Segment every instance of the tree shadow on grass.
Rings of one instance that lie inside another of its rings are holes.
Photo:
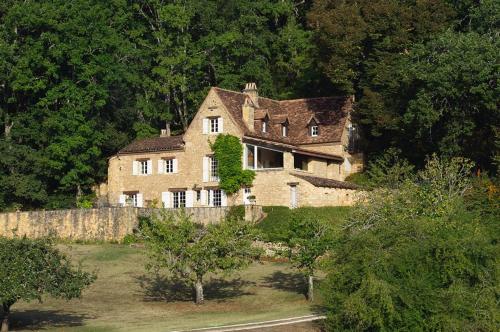
[[[149,302],[158,301],[165,301],[169,302],[182,301],[186,301],[193,302],[195,294],[193,286],[185,281],[170,277],[159,275],[147,276],[149,275],[142,275],[137,278],[144,295],[144,300]],[[248,286],[256,285],[255,283],[237,278],[231,280],[227,280],[220,278],[212,278],[204,282],[204,294],[206,300],[214,300],[221,302],[233,298],[245,295],[251,295],[255,294],[244,290]]]
[[[305,296],[307,287],[306,281],[304,275],[300,273],[284,273],[280,271],[277,271],[272,274],[261,279],[263,282],[263,286],[285,291],[294,292]]]
[[[14,308],[11,313],[9,321],[10,321],[10,330],[14,331],[19,330],[39,330],[47,328],[61,327],[72,327],[84,325],[84,319],[90,318],[84,314],[78,314],[58,311],[56,310],[17,310]],[[0,311],[0,316],[4,316],[1,310]]]

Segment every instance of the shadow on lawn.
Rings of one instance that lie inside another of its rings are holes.
[[[272,275],[268,276],[262,278],[263,282],[263,286],[291,292],[295,292],[302,295],[306,295],[306,291],[307,287],[305,278],[303,274],[299,273],[284,273],[280,271],[275,271]]]
[[[194,301],[194,289],[190,284],[178,279],[157,275],[151,276],[143,275],[136,278],[144,293],[144,300],[147,301]],[[221,302],[228,299],[244,295],[254,295],[243,288],[256,284],[253,282],[247,281],[237,278],[230,280],[226,280],[218,278],[212,278],[204,283],[204,294],[206,300],[216,300]]]
[[[14,331],[19,330],[39,330],[47,328],[61,327],[69,327],[82,326],[84,319],[88,318],[87,315],[82,314],[66,313],[54,310],[13,310],[10,319],[10,330]],[[4,315],[3,314],[0,310],[0,315]]]

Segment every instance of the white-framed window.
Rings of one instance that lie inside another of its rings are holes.
[[[201,190],[196,190],[196,201],[199,202],[201,201]]]
[[[220,189],[216,189],[214,190],[210,190],[209,193],[209,200],[212,204],[211,205],[215,207],[223,206],[222,205],[222,192]]]
[[[282,135],[283,137],[287,137],[288,135],[288,125],[286,124],[282,124]]]
[[[210,123],[210,133],[219,133],[219,119],[218,117],[214,117],[209,119]]]
[[[177,192],[173,192],[173,207],[176,208],[186,207],[186,192],[184,191],[175,191]]]
[[[262,123],[262,132],[266,133],[267,131],[267,122],[265,119]]]
[[[209,159],[209,163],[210,167],[209,171],[210,181],[219,181],[218,165],[218,161],[217,160],[214,156],[210,156]]]
[[[138,161],[139,165],[139,174],[144,175],[150,174],[149,164],[148,160],[140,160]]]
[[[138,192],[124,192],[119,198],[119,205],[124,206],[143,207],[143,195]]]
[[[167,159],[165,160],[164,161],[165,173],[174,173],[174,159]]]
[[[310,135],[313,137],[315,137],[319,135],[319,126],[315,125],[312,125],[310,128]]]

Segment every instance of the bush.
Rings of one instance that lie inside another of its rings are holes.
[[[469,174],[471,164],[462,159],[444,160],[434,157],[428,161],[427,167],[412,180],[406,179],[392,190],[384,189],[374,190],[367,201],[356,207],[335,247],[326,267],[327,275],[322,291],[328,313],[327,325],[329,330],[388,331],[398,330],[413,331],[499,331],[497,312],[498,262],[498,223],[491,219],[485,220],[478,209],[468,209],[463,196],[473,188]]]

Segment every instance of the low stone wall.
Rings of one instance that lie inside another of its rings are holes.
[[[110,207],[94,209],[80,209],[45,211],[35,211],[4,213],[0,213],[0,236],[10,237],[17,236],[26,236],[30,238],[36,238],[50,236],[63,239],[87,241],[122,241],[127,234],[131,234],[138,225],[138,217],[150,215],[161,209],[149,209],[126,207]],[[196,222],[205,224],[218,222],[225,217],[230,208],[220,207],[222,208],[185,208],[184,212]],[[261,218],[263,209],[259,206],[246,206],[245,211],[245,219],[252,222]],[[178,208],[169,210],[179,212]]]

